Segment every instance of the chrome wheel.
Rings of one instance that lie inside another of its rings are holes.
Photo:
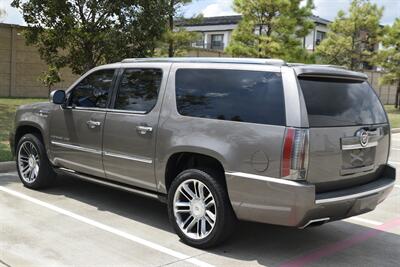
[[[40,164],[38,151],[32,142],[28,141],[24,141],[20,146],[17,159],[18,161],[18,166],[20,174],[23,180],[28,183],[33,183],[36,179],[38,177]]]
[[[215,199],[208,187],[199,180],[189,179],[180,184],[175,193],[173,203],[173,209],[176,222],[183,233],[188,237],[194,239],[202,239],[208,236],[214,228],[217,217]]]

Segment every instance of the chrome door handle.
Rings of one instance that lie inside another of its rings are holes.
[[[149,132],[152,132],[153,130],[153,128],[148,126],[137,126],[136,128],[139,133],[140,134],[144,135]]]
[[[93,129],[97,127],[101,126],[101,122],[89,120],[89,121],[86,122],[87,126],[91,129]]]
[[[40,115],[38,116],[47,117],[48,116],[50,112],[46,110],[39,110],[38,114]]]

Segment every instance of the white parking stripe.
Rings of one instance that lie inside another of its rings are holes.
[[[391,149],[396,151],[400,151],[400,148],[394,148],[392,147]]]
[[[400,164],[400,162],[398,161],[388,161],[389,164]]]
[[[18,173],[16,172],[6,172],[4,173],[0,173],[0,176],[4,176],[15,175]]]
[[[371,220],[358,217],[352,217],[347,219],[350,220],[357,221],[369,224],[379,226],[377,225],[382,225],[383,223]]]
[[[132,241],[147,247],[182,260],[193,264],[198,266],[207,267],[211,267],[214,266],[207,263],[191,257],[182,253],[173,250],[162,246],[152,242],[133,235],[101,223],[66,210],[53,205],[34,198],[7,188],[0,185],[0,191],[7,193],[14,196],[36,204],[51,210],[92,226],[124,238]]]

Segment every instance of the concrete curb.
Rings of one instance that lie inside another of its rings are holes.
[[[391,131],[391,133],[400,133],[400,128],[392,128]]]
[[[1,173],[16,171],[16,165],[15,161],[8,161],[6,162],[0,162],[0,173]]]

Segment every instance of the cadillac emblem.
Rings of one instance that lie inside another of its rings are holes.
[[[367,131],[363,129],[361,131],[360,129],[359,135],[360,139],[360,143],[362,147],[366,147],[368,144],[369,140],[369,136]]]

